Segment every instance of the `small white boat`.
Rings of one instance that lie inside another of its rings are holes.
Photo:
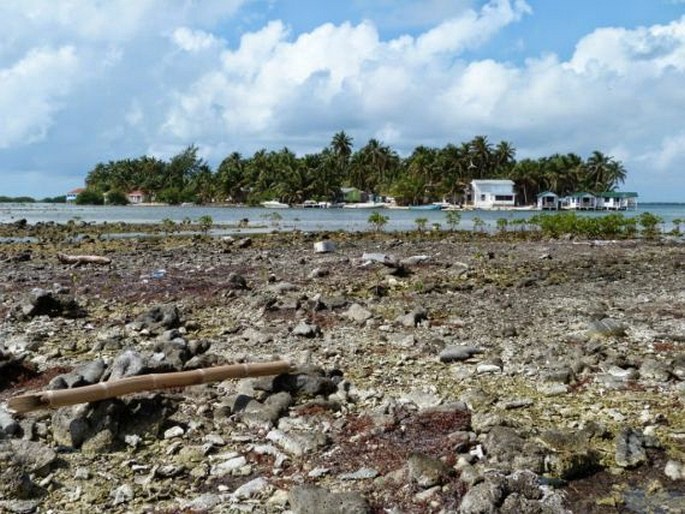
[[[411,210],[423,211],[440,210],[441,208],[442,207],[438,204],[427,204],[423,205],[412,205],[408,206],[408,209]]]
[[[343,208],[354,209],[373,209],[382,208],[386,207],[386,204],[381,202],[362,202],[358,203],[347,203],[343,205]]]
[[[267,201],[261,202],[261,205],[266,208],[277,209],[291,208],[290,207],[290,205],[285,203],[280,202],[275,200],[270,200],[272,201]]]

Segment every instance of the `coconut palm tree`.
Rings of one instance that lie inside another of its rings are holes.
[[[469,165],[473,171],[473,178],[480,179],[487,178],[492,173],[493,155],[493,149],[486,136],[478,135],[469,144],[469,153],[470,161]]]
[[[217,186],[224,199],[229,198],[234,202],[239,203],[245,202],[247,195],[247,189],[249,182],[246,167],[246,163],[239,152],[233,152],[221,162],[217,170]]]
[[[599,151],[594,151],[585,163],[591,191],[595,193],[606,191],[613,191],[617,186],[625,181],[627,174],[623,165],[619,162]]]

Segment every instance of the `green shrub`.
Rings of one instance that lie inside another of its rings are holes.
[[[107,193],[106,198],[107,196],[107,203],[111,205],[125,205],[129,204],[129,201],[127,195],[120,191],[111,191]]]
[[[482,232],[485,230],[486,223],[483,219],[477,216],[472,219],[474,230],[476,230]]]
[[[77,195],[75,202],[78,205],[104,205],[104,198],[102,193],[98,191],[91,189],[86,189]]]
[[[461,220],[461,213],[457,211],[447,211],[446,216],[446,222],[449,227],[451,231],[455,231]]]
[[[538,227],[543,235],[547,237],[556,238],[566,235],[589,238],[621,238],[632,237],[636,234],[637,221],[634,217],[628,218],[618,212],[599,216],[581,216],[574,212],[552,214],[538,214],[529,218],[528,223]]]
[[[208,234],[213,225],[213,218],[208,215],[204,215],[197,219],[201,231],[204,236]]]
[[[642,229],[642,235],[648,238],[655,238],[659,234],[658,225],[662,223],[663,219],[653,214],[648,212],[644,212],[638,216],[638,221]]]
[[[379,211],[375,211],[368,217],[368,223],[373,226],[374,231],[378,232],[382,230],[389,220],[389,217],[382,215]]]
[[[506,232],[507,228],[509,224],[508,220],[505,218],[497,218],[496,223],[497,227],[500,232]]]

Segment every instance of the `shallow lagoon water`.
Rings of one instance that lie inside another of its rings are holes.
[[[7,223],[23,219],[32,224],[50,221],[63,224],[71,220],[93,223],[158,223],[164,219],[170,219],[177,223],[187,219],[194,221],[203,216],[211,216],[216,225],[237,225],[243,219],[248,219],[251,226],[261,226],[269,229],[313,231],[366,231],[370,229],[368,218],[374,209],[312,209],[308,208],[268,209],[257,207],[166,206],[80,206],[68,204],[35,204],[0,204],[0,222]],[[426,218],[428,229],[437,222],[443,228],[447,228],[447,217],[445,211],[417,211],[397,209],[378,209],[388,220],[384,230],[395,231],[416,229],[416,218]],[[466,210],[460,211],[461,219],[458,229],[473,229],[476,216],[484,222],[486,230],[495,230],[498,218],[505,218],[510,222],[516,219],[526,219],[540,212],[524,210]],[[685,219],[685,204],[643,204],[635,211],[622,211],[625,216],[636,216],[643,212],[650,212],[664,219],[663,230],[671,230],[673,218]],[[589,216],[603,216],[607,211],[578,213]]]

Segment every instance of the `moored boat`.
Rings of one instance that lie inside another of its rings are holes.
[[[266,208],[278,209],[289,208],[290,208],[290,205],[285,203],[280,202],[275,200],[270,200],[272,201],[267,201],[261,202],[261,205]]]
[[[442,207],[438,204],[427,204],[423,205],[411,205],[407,208],[410,210],[418,210],[423,211],[440,210],[441,208]]]
[[[382,208],[386,207],[386,203],[376,202],[362,202],[358,203],[347,203],[343,205],[343,208],[360,209],[369,209]]]

